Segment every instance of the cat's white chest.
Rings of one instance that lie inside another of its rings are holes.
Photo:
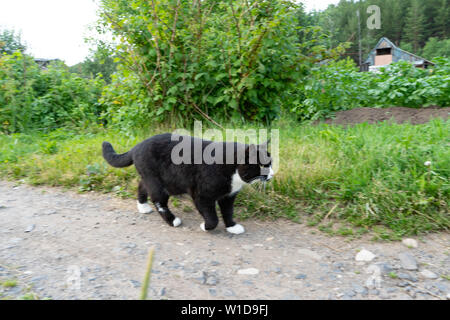
[[[233,194],[241,190],[242,187],[246,184],[247,184],[246,182],[242,180],[238,172],[239,171],[237,171],[233,174],[231,184],[231,189],[230,194]]]

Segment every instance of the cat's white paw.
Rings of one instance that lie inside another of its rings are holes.
[[[177,217],[172,221],[174,222],[172,222],[174,227],[178,227],[181,223],[181,219]]]
[[[241,234],[245,232],[245,230],[243,226],[239,224],[235,224],[234,226],[226,228],[227,232],[234,234]]]
[[[205,224],[204,222],[200,224],[200,226],[201,230],[205,231],[206,233]]]
[[[141,203],[137,202],[137,207],[139,212],[142,213],[147,214],[152,212],[153,210],[149,204],[147,203]]]

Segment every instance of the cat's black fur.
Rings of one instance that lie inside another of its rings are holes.
[[[125,167],[134,164],[141,178],[138,189],[138,203],[146,203],[148,195],[164,220],[172,227],[175,217],[168,207],[169,196],[187,193],[191,196],[197,209],[203,217],[205,222],[204,227],[207,231],[217,227],[218,221],[216,210],[216,201],[219,205],[226,228],[234,227],[233,214],[233,207],[237,192],[231,193],[232,176],[237,171],[244,182],[250,183],[256,180],[266,181],[271,178],[268,174],[266,169],[271,165],[271,159],[267,149],[267,144],[257,146],[226,142],[213,142],[190,137],[181,137],[190,142],[193,149],[195,140],[199,141],[203,151],[211,143],[223,143],[223,164],[174,164],[171,157],[172,150],[180,141],[172,141],[170,132],[154,136],[138,144],[129,151],[123,154],[117,154],[110,143],[103,142],[103,156],[108,163],[115,167]],[[234,160],[232,164],[225,164],[227,149],[226,145],[234,151]],[[251,152],[257,152],[257,164],[251,164]],[[239,158],[238,148],[245,148],[245,159]],[[192,163],[194,163],[194,152],[191,152]]]

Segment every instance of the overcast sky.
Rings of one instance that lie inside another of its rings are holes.
[[[22,39],[27,45],[29,53],[38,58],[58,58],[66,62],[70,66],[82,61],[89,54],[89,46],[84,42],[84,38],[92,34],[87,27],[94,24],[97,18],[96,14],[97,8],[97,3],[93,0],[0,0],[0,29],[4,28],[13,29],[21,33]],[[299,0],[306,4],[307,10],[322,10],[332,3],[336,4],[340,0]]]

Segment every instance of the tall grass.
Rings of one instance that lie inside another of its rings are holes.
[[[352,127],[299,125],[286,120],[280,120],[272,126],[280,129],[280,158],[279,169],[274,180],[264,190],[261,186],[247,187],[238,198],[238,212],[242,218],[251,217],[270,219],[283,217],[296,221],[304,221],[311,225],[318,225],[320,229],[328,232],[348,235],[366,232],[371,229],[380,237],[392,239],[411,234],[419,234],[437,230],[448,230],[450,226],[449,208],[450,190],[450,121],[434,120],[427,124],[417,125],[384,123],[377,125],[360,124]],[[153,134],[172,130],[167,128],[154,128],[147,132],[142,132],[130,137],[110,130],[98,129],[92,133],[78,134],[61,130],[46,135],[40,134],[0,136],[0,176],[21,179],[33,184],[46,184],[56,186],[76,187],[81,191],[93,190],[116,193],[128,197],[136,192],[137,176],[134,168],[116,169],[107,165],[101,155],[101,143],[105,140],[110,141],[119,153],[127,151],[138,142]],[[431,161],[431,166],[424,165],[425,161]]]

